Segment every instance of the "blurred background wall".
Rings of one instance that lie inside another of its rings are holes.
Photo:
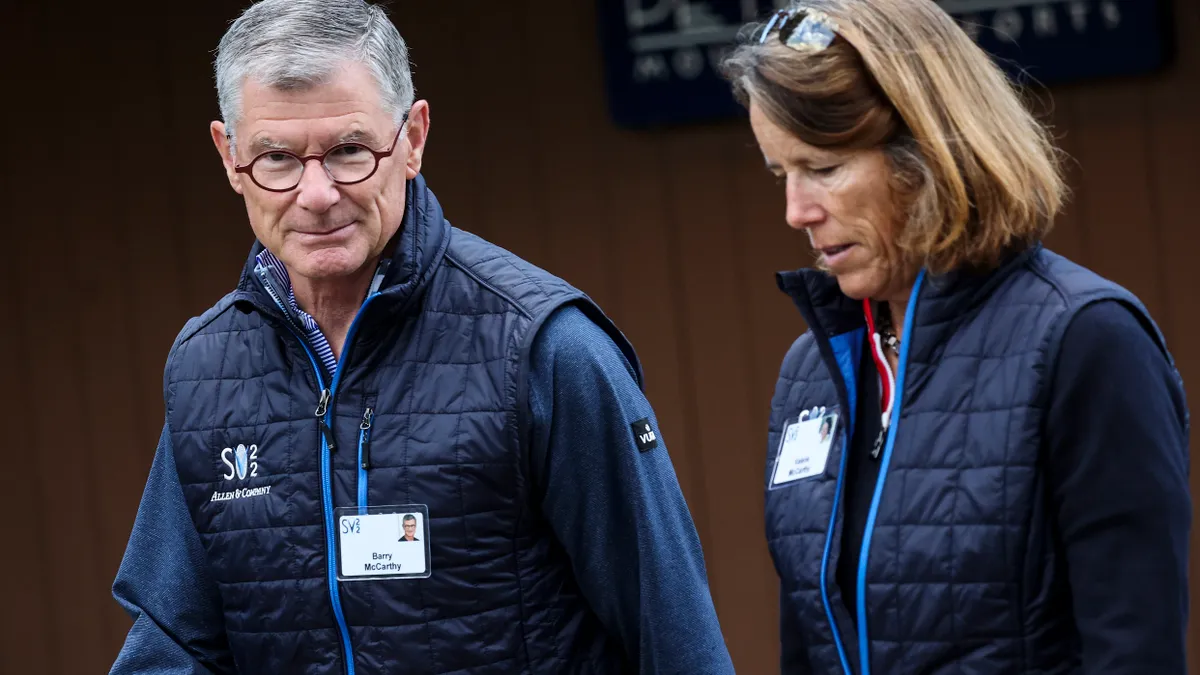
[[[226,183],[206,125],[218,115],[209,64],[219,36],[245,3],[227,0],[175,3],[7,3],[0,18],[5,120],[0,337],[7,549],[3,554],[0,672],[77,675],[107,671],[131,622],[109,595],[162,424],[161,371],[167,350],[182,324],[232,288],[252,240],[241,202]],[[739,673],[776,672],[776,580],[764,541],[761,489],[769,399],[782,353],[805,326],[774,283],[773,272],[809,264],[806,237],[785,227],[783,193],[765,171],[746,123],[734,120],[647,131],[618,130],[607,113],[595,3],[578,0],[397,2],[391,4],[393,19],[410,44],[419,96],[432,102],[432,126],[425,172],[453,224],[493,240],[585,289],[614,317],[644,358],[649,393],[706,549],[712,591]],[[1200,383],[1196,194],[1200,189],[1200,3],[1180,0],[1172,11],[1178,54],[1162,73],[1053,87],[1044,106],[1071,163],[1072,205],[1049,239],[1049,246],[1124,284],[1143,299],[1164,330],[1187,383]]]

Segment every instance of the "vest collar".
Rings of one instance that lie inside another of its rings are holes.
[[[984,303],[1013,272],[1024,265],[1041,250],[1042,245],[1037,243],[1032,246],[1011,252],[1002,257],[1000,265],[986,271],[958,270],[942,275],[926,275],[915,304],[912,334],[903,336],[901,340],[912,341],[910,358],[927,363],[958,327],[963,319]],[[778,287],[793,299],[810,329],[819,340],[827,340],[866,326],[861,304],[843,294],[834,277],[823,271],[805,268],[776,274]],[[894,317],[897,323],[903,322],[903,317]]]
[[[382,306],[390,314],[400,312],[422,293],[444,254],[449,241],[450,227],[444,216],[441,206],[422,176],[418,176],[406,183],[406,200],[405,215],[400,227],[384,251],[391,251],[390,265],[380,288],[380,296],[372,304]],[[274,315],[281,315],[274,301],[256,278],[255,270],[258,254],[265,248],[256,239],[243,268],[236,293],[237,300],[249,301],[259,309]]]

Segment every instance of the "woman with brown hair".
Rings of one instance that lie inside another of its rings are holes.
[[[1186,579],[1191,506],[1188,490],[1188,418],[1181,382],[1162,336],[1140,301],[1125,289],[1049,251],[1040,244],[1066,199],[1057,154],[1049,136],[999,69],[931,0],[812,0],[773,15],[727,58],[725,72],[744,105],[769,171],[785,186],[787,225],[808,235],[818,267],[779,274],[778,283],[799,308],[809,328],[787,352],[772,401],[766,480],[766,533],[780,582],[783,673],[1185,673]],[[837,416],[832,443],[819,437],[811,418]]]

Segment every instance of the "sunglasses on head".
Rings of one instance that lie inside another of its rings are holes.
[[[777,30],[778,38],[782,44],[792,49],[803,52],[818,52],[824,50],[834,41],[840,28],[834,20],[823,12],[805,7],[796,7],[776,12],[764,27],[757,44],[765,44],[773,30]]]

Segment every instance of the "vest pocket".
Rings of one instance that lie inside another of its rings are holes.
[[[358,461],[359,465],[357,486],[358,498],[358,507],[363,508],[368,507],[368,472],[370,468],[370,446],[372,427],[374,420],[374,409],[375,401],[373,396],[366,399],[362,420],[359,427],[358,452]]]

